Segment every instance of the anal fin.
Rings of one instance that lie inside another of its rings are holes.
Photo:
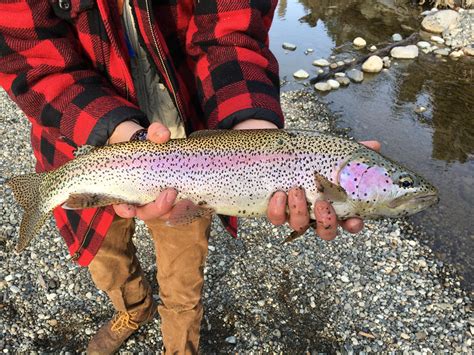
[[[123,198],[105,194],[91,193],[74,193],[69,195],[68,199],[66,201],[62,206],[62,208],[67,209],[80,209],[106,206],[116,204],[126,203],[127,204],[137,204],[136,202],[123,199]]]

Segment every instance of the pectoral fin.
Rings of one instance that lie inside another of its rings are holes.
[[[285,239],[281,244],[285,244],[291,242],[292,242],[298,238],[306,233],[306,232],[310,227],[315,228],[316,224],[316,221],[313,220],[307,227],[298,231],[295,230],[287,237]]]
[[[71,210],[106,206],[108,205],[119,204],[123,203],[136,205],[138,203],[135,201],[126,200],[119,197],[104,194],[88,193],[81,193],[79,194],[70,194],[68,199],[66,201],[62,206],[62,208]]]
[[[341,202],[346,201],[348,197],[346,191],[341,187],[335,184],[330,181],[325,177],[315,172],[315,181],[318,192],[323,196],[325,200],[336,202]]]
[[[187,224],[191,223],[195,220],[202,217],[206,217],[211,218],[215,210],[205,205],[195,205],[192,201],[188,200],[183,200],[176,203],[171,212],[167,222],[168,226],[175,226]]]

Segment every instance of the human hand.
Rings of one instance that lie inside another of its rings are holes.
[[[176,190],[169,188],[161,192],[154,201],[142,206],[137,206],[125,204],[121,204],[113,205],[116,214],[123,218],[131,218],[136,217],[145,221],[156,218],[166,218],[175,204],[175,201],[177,194]],[[158,144],[165,143],[170,140],[170,132],[168,128],[162,124],[155,122],[150,125],[148,129],[147,138],[151,141]],[[132,131],[122,135],[129,138],[138,130],[143,127],[139,126]]]
[[[304,231],[309,227],[310,220],[305,193],[301,188],[293,188],[287,194],[281,191],[275,192],[269,202],[267,212],[267,216],[271,223],[275,225],[281,225],[288,221],[291,228],[297,231]],[[337,235],[337,227],[339,224],[342,228],[351,233],[358,233],[363,229],[364,225],[363,220],[359,218],[352,218],[342,221],[338,220],[335,212],[331,204],[326,201],[317,201],[314,206],[314,211],[315,217],[318,222],[316,225],[316,234],[321,238],[325,240],[333,240]],[[377,141],[364,141],[360,143],[375,151],[379,151],[382,145]],[[288,205],[289,210],[289,214],[287,217],[286,209]]]

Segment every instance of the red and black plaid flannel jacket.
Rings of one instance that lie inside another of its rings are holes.
[[[32,123],[31,139],[39,172],[55,169],[72,158],[76,147],[85,144],[104,145],[117,125],[126,120],[136,119],[144,126],[148,125],[147,119],[137,106],[136,95],[128,64],[128,54],[116,0],[0,0],[0,84],[24,112]],[[170,92],[184,121],[188,133],[205,128],[229,128],[246,119],[253,117],[269,120],[282,128],[283,122],[279,100],[278,64],[268,48],[268,33],[277,0],[223,0],[217,1],[199,0],[131,0],[140,39]],[[100,246],[114,217],[113,209],[107,208],[72,211],[57,207],[54,212],[58,227],[68,246],[72,257],[82,265],[88,265]]]

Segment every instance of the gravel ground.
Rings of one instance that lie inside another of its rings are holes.
[[[427,352],[442,351],[470,353],[474,324],[471,296],[461,289],[459,279],[449,266],[436,259],[430,249],[422,244],[423,236],[405,221],[371,221],[357,237],[343,234],[334,242],[324,242],[309,234],[290,244],[280,244],[289,231],[285,227],[275,228],[263,220],[241,220],[241,238],[233,239],[225,233],[219,223],[214,223],[209,249],[204,300],[206,310],[202,328],[202,349],[204,353],[225,352],[303,352],[400,351],[405,350]],[[72,263],[52,221],[26,251],[17,256],[13,251],[19,227],[20,210],[13,202],[11,191],[4,186],[5,177],[32,171],[34,164],[28,140],[29,125],[14,104],[1,91],[0,96],[0,192],[0,258],[0,348],[5,352],[22,351],[71,352],[84,350],[88,340],[102,322],[112,316],[112,309],[105,295],[95,289],[86,269]],[[327,131],[334,130],[334,118],[313,93],[292,92],[283,94],[283,102],[289,126]],[[123,351],[148,352],[161,349],[162,341],[158,318],[152,323],[143,328],[125,344]],[[151,281],[155,272],[153,256],[149,251],[152,246],[143,225],[139,222],[135,240],[144,269]]]

